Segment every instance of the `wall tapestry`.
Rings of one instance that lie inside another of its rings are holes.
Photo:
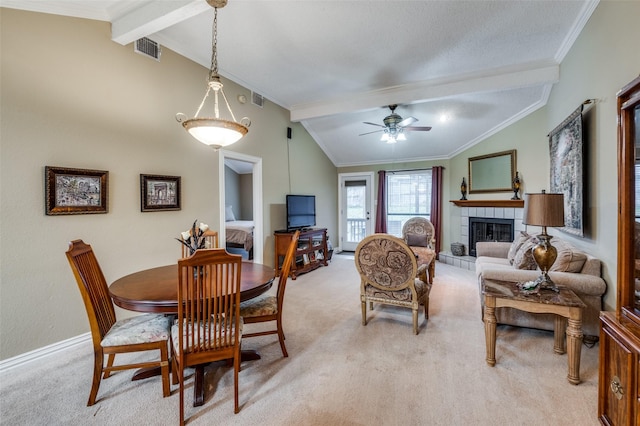
[[[564,193],[565,228],[559,228],[565,232],[579,236],[584,236],[584,176],[583,169],[584,149],[582,119],[583,104],[568,117],[549,134],[550,162],[550,193]]]

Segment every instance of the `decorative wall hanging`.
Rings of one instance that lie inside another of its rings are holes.
[[[583,104],[553,130],[549,133],[550,165],[550,193],[564,193],[565,228],[558,228],[567,233],[579,236],[584,236],[584,175],[583,171],[584,149],[582,116]]]
[[[45,201],[46,215],[59,215],[108,213],[108,171],[80,169],[45,166]]]
[[[141,212],[166,211],[181,210],[181,177],[177,176],[173,176],[151,175],[140,174]]]

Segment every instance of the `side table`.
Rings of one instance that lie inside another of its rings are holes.
[[[579,371],[580,367],[581,346],[583,334],[581,329],[582,323],[582,311],[586,306],[576,295],[573,291],[565,287],[561,287],[558,293],[548,290],[542,290],[538,293],[533,293],[524,292],[518,287],[518,283],[488,279],[482,279],[482,287],[485,303],[484,319],[486,344],[486,362],[491,366],[495,366],[496,328],[497,324],[495,309],[502,307],[509,307],[532,313],[548,313],[557,314],[554,326],[554,351],[558,354],[565,354],[565,327],[568,350],[568,373],[567,378],[569,382],[576,385],[580,383]]]

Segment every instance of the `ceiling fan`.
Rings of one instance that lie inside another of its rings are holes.
[[[395,143],[399,140],[406,140],[405,131],[428,131],[432,128],[428,126],[410,126],[419,120],[411,116],[405,119],[394,112],[397,107],[396,103],[388,106],[391,111],[391,114],[384,118],[383,121],[384,125],[370,122],[363,122],[366,124],[382,127],[382,129],[360,134],[359,136],[365,135],[378,132],[384,132],[380,140],[390,143]]]

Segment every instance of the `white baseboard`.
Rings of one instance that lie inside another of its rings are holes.
[[[52,344],[8,359],[0,361],[0,374],[4,373],[14,368],[26,366],[28,364],[34,361],[40,361],[44,358],[86,343],[91,344],[91,336],[90,331],[81,335]]]

